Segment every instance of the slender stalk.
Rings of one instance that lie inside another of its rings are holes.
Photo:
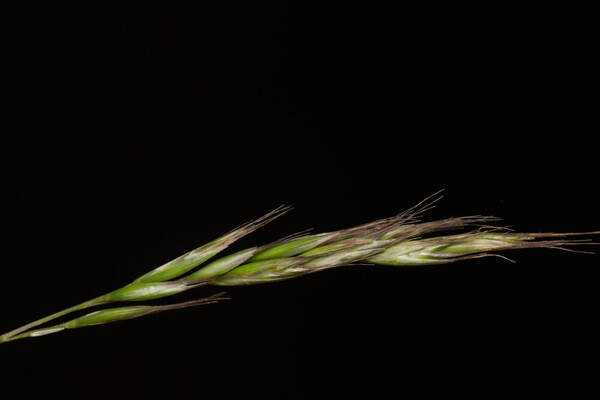
[[[15,339],[21,337],[23,332],[71,313],[99,305],[122,301],[143,301],[168,296],[179,293],[204,284],[204,282],[181,282],[136,283],[136,282],[122,287],[106,294],[65,309],[50,315],[27,324],[0,336],[0,343]]]
[[[106,303],[104,296],[98,297],[65,309],[27,324],[20,327],[4,334],[0,336],[0,343],[8,341],[13,337],[25,331],[43,324],[73,312],[83,310],[94,306],[99,305]]]
[[[20,339],[37,336],[35,334],[35,330],[31,331],[28,331],[5,339],[0,337],[0,343],[8,342]],[[57,332],[62,330],[65,329],[59,326],[61,325],[56,325],[45,330],[47,332]],[[42,328],[40,331],[43,330]]]
[[[221,292],[201,299],[167,305],[155,306],[150,306],[146,305],[138,306],[120,307],[96,311],[56,325],[36,330],[31,330],[0,340],[0,342],[6,342],[24,338],[42,336],[64,330],[109,323],[124,320],[131,319],[150,314],[202,305],[213,304],[230,299],[225,296],[226,292]]]

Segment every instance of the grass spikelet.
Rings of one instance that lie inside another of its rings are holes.
[[[255,220],[241,226],[205,245],[191,251],[143,275],[136,280],[139,282],[160,282],[180,277],[222,251],[234,242],[276,219],[291,210],[291,207],[282,206]]]

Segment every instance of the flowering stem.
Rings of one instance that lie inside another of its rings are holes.
[[[50,321],[68,314],[73,312],[89,308],[98,305],[102,304],[106,302],[104,295],[99,297],[95,298],[65,309],[17,328],[0,336],[0,343],[9,341],[16,335],[25,331],[43,324]]]

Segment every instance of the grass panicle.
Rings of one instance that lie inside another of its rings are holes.
[[[600,244],[590,240],[588,236],[600,234],[600,231],[577,233],[520,233],[491,225],[500,219],[494,217],[475,215],[424,222],[420,219],[422,214],[434,207],[441,197],[436,193],[413,207],[395,216],[336,231],[309,235],[304,233],[289,236],[267,245],[252,247],[207,262],[223,251],[234,242],[288,212],[291,207],[281,207],[163,265],[154,269],[121,288],[25,325],[0,336],[0,343],[23,338],[43,336],[65,330],[136,318],[149,314],[199,305],[212,304],[226,299],[224,292],[199,300],[168,305],[139,305],[105,308],[65,322],[39,329],[35,328],[76,311],[117,302],[139,302],[176,295],[199,286],[232,286],[261,284],[281,281],[328,269],[356,263],[396,266],[415,266],[445,264],[463,260],[493,256],[499,251],[536,248],[555,249],[585,253],[579,247]],[[468,228],[467,233],[439,234]]]

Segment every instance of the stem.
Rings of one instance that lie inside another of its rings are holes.
[[[18,334],[5,339],[2,337],[0,337],[0,343],[13,341],[14,340],[36,336],[43,336],[40,332],[45,331],[43,334],[54,333],[54,332],[64,330],[63,324],[59,324],[54,326],[49,327],[40,329],[29,330],[23,333]]]
[[[60,317],[73,312],[89,308],[93,306],[105,303],[104,296],[98,297],[71,307],[65,309],[17,328],[0,336],[0,343],[8,341],[14,336],[25,331]]]
[[[0,335],[0,343],[2,343],[28,336],[20,335],[21,333],[55,319],[71,313],[77,311],[83,310],[95,306],[112,302],[107,299],[108,294],[106,294],[65,309],[45,317],[22,326],[4,334]],[[202,283],[207,280],[201,279]],[[129,286],[127,284],[123,287]]]

